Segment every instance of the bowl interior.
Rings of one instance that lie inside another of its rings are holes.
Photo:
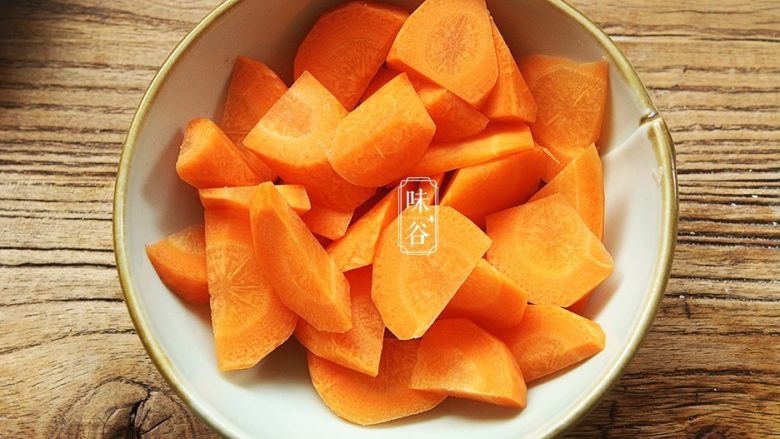
[[[186,40],[162,70],[144,102],[129,137],[117,184],[116,240],[118,263],[130,310],[154,361],[185,400],[217,430],[228,436],[255,437],[269,436],[366,437],[430,437],[445,428],[455,437],[542,437],[570,426],[605,391],[636,348],[654,314],[668,271],[675,209],[673,173],[666,131],[639,83],[619,53],[565,5],[544,0],[488,0],[489,8],[515,56],[530,53],[558,54],[583,61],[605,58],[610,61],[611,90],[604,133],[600,143],[604,163],[607,213],[605,243],[615,260],[615,274],[595,292],[586,313],[601,324],[608,336],[605,350],[590,360],[530,387],[527,410],[519,411],[451,398],[431,413],[370,428],[358,427],[337,418],[320,402],[309,381],[304,351],[292,340],[252,370],[226,374],[217,371],[207,309],[184,305],[163,286],[145,256],[144,246],[203,218],[195,190],[178,180],[174,166],[185,123],[193,117],[218,117],[235,55],[244,54],[268,63],[290,84],[292,60],[296,47],[320,12],[338,1],[271,0],[262,2],[242,1],[226,3],[199,26],[199,35]],[[417,0],[394,2],[413,8]]]

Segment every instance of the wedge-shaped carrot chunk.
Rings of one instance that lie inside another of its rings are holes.
[[[373,269],[372,297],[388,329],[397,337],[402,340],[420,337],[425,333],[469,275],[490,245],[490,239],[475,225],[465,217],[450,207],[433,206],[438,210],[438,247],[434,253],[424,256],[415,256],[404,254],[399,247],[398,219],[389,225],[382,234],[378,246]]]
[[[204,188],[248,185],[257,184],[265,180],[255,174],[247,163],[241,151],[214,122],[203,118],[198,118],[189,122],[185,131],[176,165],[176,170],[180,178],[187,183],[199,189]]]
[[[350,285],[353,326],[349,331],[341,334],[316,330],[303,320],[299,320],[295,333],[296,338],[311,352],[318,356],[326,359],[353,370],[372,376],[378,375],[385,327],[381,317],[371,299],[371,267],[366,267],[361,269],[345,273]]]
[[[535,140],[551,150],[555,156],[564,166],[585,148],[599,139],[606,106],[609,84],[609,68],[606,60],[587,64],[579,64],[564,58],[552,57],[540,55],[531,55],[520,60],[520,68],[538,105],[537,120],[530,124]]]
[[[410,16],[399,31],[388,56],[387,63],[390,68],[399,71],[413,72],[449,90],[475,107],[479,107],[486,99],[496,83],[498,72],[496,53],[493,42],[489,13],[484,0],[425,0]]]
[[[533,122],[536,118],[537,106],[528,86],[524,79],[512,54],[495,24],[491,19],[492,29],[492,34],[498,62],[498,78],[496,84],[487,101],[481,109],[483,113],[492,120],[508,122],[517,121]]]
[[[209,297],[206,264],[205,241],[203,224],[194,224],[153,244],[146,245],[146,253],[155,270],[162,281],[168,288],[183,300],[190,303],[201,304],[208,303]]]
[[[487,233],[494,242],[487,254],[487,260],[529,293],[529,302],[537,304],[550,304],[566,307],[571,305],[607,278],[613,270],[613,260],[598,238],[590,230],[573,207],[558,193],[543,199],[499,212],[487,217]]]
[[[501,405],[523,408],[526,404],[526,388],[521,369],[512,353],[504,343],[467,319],[446,319],[436,322],[423,336],[418,353],[418,359],[412,374],[410,388],[470,399]]]
[[[451,170],[475,165],[522,151],[533,148],[533,139],[527,125],[521,123],[508,125],[498,124],[489,126],[480,134],[466,139],[450,142],[435,143],[431,145],[426,153],[409,175],[419,176],[434,175]]]
[[[263,117],[244,140],[244,144],[255,153],[288,183],[304,185],[312,202],[325,205],[334,209],[345,211],[354,209],[373,194],[374,189],[353,186],[335,172],[328,161],[326,150],[339,122],[347,113],[339,101],[309,73],[304,73]]]
[[[327,248],[328,253],[333,257],[338,268],[342,271],[352,270],[370,265],[373,263],[377,245],[381,233],[397,215],[397,195],[396,190],[392,190],[368,211],[349,227],[343,237],[331,243]]]
[[[312,233],[319,235],[332,240],[340,238],[345,234],[353,216],[353,211],[342,211],[333,209],[320,205],[314,205],[307,213],[301,216],[304,222]]]
[[[283,303],[315,328],[322,331],[345,332],[352,328],[352,320],[348,285],[347,280],[304,223],[270,182],[258,186],[250,204],[250,214],[253,239],[261,270],[279,296]]]
[[[543,153],[536,148],[520,152],[479,164],[455,170],[440,204],[453,207],[481,227],[485,227],[485,219],[487,215],[524,203],[538,190],[544,159]]]
[[[496,335],[506,343],[518,361],[527,383],[560,370],[590,357],[603,350],[605,343],[605,335],[599,324],[554,305],[528,305],[520,325],[496,331]]]
[[[405,73],[392,79],[340,122],[328,152],[330,163],[339,175],[352,184],[368,187],[380,187],[405,176],[424,155],[436,130],[435,126]]]
[[[371,80],[368,85],[363,95],[360,100],[360,102],[364,102],[367,98],[371,96],[378,90],[388,82],[397,76],[400,73],[392,70],[391,70],[384,66],[382,66],[377,72]]]
[[[210,210],[205,212],[205,230],[212,327],[214,334],[218,364],[221,370],[234,370],[252,367],[285,341],[294,331],[297,319],[296,315],[286,307],[282,303],[260,268],[261,263],[253,247],[249,218],[246,213],[238,210]]]
[[[372,425],[397,419],[428,411],[440,404],[447,396],[415,390],[409,388],[411,374],[417,360],[418,340],[402,341],[386,338],[383,342],[382,353],[378,375],[374,377],[346,368],[308,352],[309,372],[315,389],[322,400],[336,415],[348,421],[361,425]]]
[[[483,131],[489,123],[489,119],[468,103],[443,87],[421,80],[414,80],[413,83],[417,92],[436,126],[436,132],[433,139],[436,142],[447,142],[462,139],[476,135]]]
[[[199,190],[199,196],[204,209],[242,209],[248,211],[251,199],[257,186],[236,186],[234,187],[212,188]],[[312,208],[305,189],[303,185],[276,185],[275,187],[290,205],[297,214],[301,215],[307,212]]]
[[[575,208],[591,231],[601,240],[603,235],[605,203],[602,166],[597,149],[592,144],[578,157],[573,160],[554,178],[532,197],[529,201],[534,201],[556,193],[563,195],[571,205]]]
[[[332,92],[347,109],[353,108],[384,61],[397,33],[408,16],[406,11],[389,5],[368,1],[352,1],[336,7],[321,15],[301,44],[296,55],[294,66],[295,78],[300,77],[304,71],[308,71],[320,80],[325,87]]]
[[[499,271],[485,260],[481,259],[463,284],[458,290],[441,314],[441,318],[467,318],[485,328],[503,328],[520,324],[529,296],[517,284]]]

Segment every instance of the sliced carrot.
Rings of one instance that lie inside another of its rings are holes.
[[[233,187],[213,188],[199,190],[199,196],[204,209],[239,209],[248,210],[251,198],[253,195],[257,186],[237,186]],[[276,185],[275,187],[290,205],[297,214],[301,215],[307,212],[312,208],[305,189],[303,185]]]
[[[176,171],[182,180],[199,189],[203,188],[248,185],[257,184],[265,180],[257,176],[248,165],[241,151],[224,133],[214,122],[203,118],[196,118],[187,124],[176,165]]]
[[[496,335],[506,343],[518,361],[527,383],[560,370],[590,357],[603,350],[605,343],[605,335],[599,324],[559,307],[551,305],[529,305],[520,324],[510,328],[496,331]]]
[[[367,187],[379,187],[405,176],[424,155],[436,130],[436,127],[410,82],[406,74],[400,74],[381,88],[340,122],[328,152],[329,161],[338,174],[352,184]]]
[[[397,192],[393,190],[348,228],[344,236],[330,244],[327,248],[328,253],[333,257],[338,268],[342,271],[352,270],[370,265],[373,263],[378,241],[381,233],[397,215]]]
[[[387,64],[391,69],[415,73],[449,90],[475,107],[479,107],[486,99],[496,83],[498,72],[496,53],[493,42],[489,14],[484,0],[425,0],[406,21],[399,32],[387,58]]]
[[[244,56],[238,56],[235,60],[221,119],[220,125],[227,135],[238,140],[237,145],[262,117],[288,89],[286,85],[272,69],[263,63]]]
[[[418,353],[418,359],[412,374],[410,387],[414,389],[477,400],[494,404],[524,408],[526,404],[526,387],[521,370],[513,354],[504,343],[478,326],[468,319],[444,319],[435,323],[423,336]]]
[[[374,263],[372,297],[386,325],[395,336],[402,340],[421,337],[438,316],[474,268],[490,245],[490,240],[481,230],[465,217],[450,207],[435,206],[431,209],[438,209],[438,247],[433,254],[422,256],[410,256],[401,251],[399,244],[398,218],[382,232]]]
[[[556,193],[562,194],[577,211],[585,223],[598,238],[602,239],[603,233],[605,204],[602,166],[597,149],[592,144],[578,157],[572,161],[554,178],[532,197],[530,201],[534,201]]]
[[[609,66],[605,60],[587,64],[579,64],[567,59],[537,55],[522,58],[520,65],[521,70],[538,105],[537,120],[530,125],[535,139],[541,144],[549,148],[564,165],[569,162],[564,159],[578,155],[577,153],[599,139],[606,106],[609,83]]]
[[[253,238],[260,269],[284,304],[318,330],[336,332],[345,332],[352,328],[352,322],[348,282],[314,236],[273,185],[269,182],[259,185],[250,203],[250,214]]]
[[[352,210],[370,197],[375,189],[358,187],[347,182],[335,172],[328,161],[326,150],[339,122],[347,113],[339,101],[311,75],[305,72],[265,115],[244,140],[244,144],[254,152],[289,184],[303,184],[312,202],[343,211]]]
[[[526,202],[539,188],[541,171],[544,164],[544,155],[540,150],[533,148],[483,163],[455,170],[440,204],[451,206],[463,214],[480,227],[484,227],[486,216],[504,209]]]
[[[485,328],[501,328],[513,326],[519,324],[525,309],[528,298],[528,294],[513,281],[499,271],[485,260],[481,259],[463,284],[458,290],[441,314],[441,318],[467,318]]]
[[[287,339],[294,331],[297,319],[296,315],[283,305],[273,288],[259,268],[260,263],[253,247],[249,218],[246,213],[236,210],[207,210],[205,214],[205,232],[212,327],[214,334],[218,364],[221,370],[234,370],[252,367]]]
[[[353,328],[343,334],[328,332],[318,331],[303,320],[299,320],[295,333],[296,338],[311,352],[319,357],[327,359],[347,368],[372,376],[378,376],[380,360],[385,327],[381,317],[371,299],[371,267],[366,267],[361,269],[345,273],[350,285],[351,302],[353,321]]]
[[[377,2],[353,1],[336,7],[322,14],[307,35],[298,49],[294,64],[295,78],[300,77],[304,71],[308,71],[320,80],[322,84],[336,96],[344,107],[351,110],[356,104],[371,80],[382,65],[395,37],[408,15],[405,10]]]
[[[308,353],[309,372],[315,389],[322,400],[336,415],[348,421],[361,425],[372,425],[397,419],[428,411],[442,402],[447,396],[410,389],[409,386],[411,375],[417,361],[418,340],[403,341],[387,338],[383,342],[382,353],[378,375],[374,377],[346,368],[330,361],[319,357],[312,353]]]
[[[429,177],[431,181],[421,181],[418,188],[421,189],[427,205],[435,205],[440,204],[441,194],[443,192],[442,185],[446,176],[446,173],[442,173]]]
[[[190,303],[201,304],[208,303],[209,297],[206,264],[205,244],[203,224],[194,224],[153,244],[146,245],[146,253],[155,270],[162,281],[168,288],[183,300]]]
[[[311,209],[301,217],[311,232],[329,239],[334,240],[344,236],[351,221],[353,215],[353,211],[341,211],[333,209],[320,205],[313,205]]]
[[[591,232],[575,210],[561,194],[554,194],[540,200],[496,213],[487,217],[487,233],[493,240],[493,245],[487,253],[487,260],[529,293],[529,302],[537,304],[552,304],[564,307],[570,306],[608,277],[613,270],[613,260],[598,238]]]
[[[374,94],[378,90],[388,82],[400,74],[395,71],[391,70],[384,66],[382,66],[377,72],[371,80],[365,90],[360,100],[361,103]]]
[[[520,123],[509,125],[498,124],[492,125],[476,136],[466,139],[457,141],[432,144],[426,153],[410,174],[418,176],[434,175],[451,170],[475,165],[522,151],[533,148],[533,139],[527,125]]]
[[[448,90],[442,87],[424,80],[412,80],[415,88],[436,126],[436,132],[433,140],[437,142],[447,142],[462,139],[476,135],[483,131],[490,120],[468,103]]]

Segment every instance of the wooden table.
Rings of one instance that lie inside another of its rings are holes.
[[[117,282],[111,236],[112,191],[121,145],[134,110],[158,66],[183,35],[216,4],[216,0],[179,2],[74,0],[0,1],[0,437],[209,437],[213,435],[171,391],[148,358],[132,326]],[[574,3],[613,37],[635,65],[671,128],[677,149],[681,209],[678,245],[671,280],[651,334],[619,382],[592,414],[570,433],[577,437],[766,437],[780,435],[780,191],[780,3],[776,0],[669,1],[578,0]]]

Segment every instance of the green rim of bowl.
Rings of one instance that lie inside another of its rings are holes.
[[[628,347],[613,361],[605,374],[577,401],[573,402],[566,416],[542,427],[547,429],[546,437],[555,437],[570,429],[595,407],[621,375],[624,369],[637,351],[650,328],[665,291],[670,274],[677,233],[678,206],[674,148],[669,131],[638,76],[625,56],[606,33],[579,11],[562,0],[546,0],[559,11],[579,23],[607,53],[611,63],[635,91],[640,105],[648,111],[642,124],[650,124],[650,135],[659,168],[659,183],[661,187],[662,207],[660,247],[650,285],[643,304],[644,311],[636,318]],[[148,328],[144,313],[136,299],[136,291],[130,275],[124,224],[128,176],[139,132],[145,121],[147,113],[171,71],[180,59],[211,25],[241,0],[226,0],[204,18],[182,40],[167,58],[150,84],[135,114],[122,149],[115,186],[113,216],[113,235],[116,263],[124,298],[138,335],[153,362],[176,393],[205,423],[222,436],[239,437],[238,432],[212,417],[183,384],[181,378],[173,371],[170,360],[159,343]]]

